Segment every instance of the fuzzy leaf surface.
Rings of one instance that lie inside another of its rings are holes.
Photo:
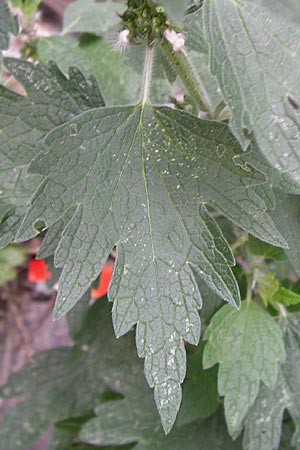
[[[50,64],[48,68],[24,61],[6,58],[5,65],[10,72],[23,86],[26,90],[27,96],[21,96],[0,85],[0,93],[1,98],[0,109],[0,151],[1,165],[0,174],[1,202],[11,204],[14,208],[0,227],[0,245],[2,246],[13,240],[32,196],[41,181],[39,176],[27,174],[27,168],[29,164],[40,149],[42,140],[49,131],[70,119],[84,110],[103,105],[103,100],[96,82],[93,78],[86,78],[75,68],[70,69],[67,78],[61,73],[55,64]]]
[[[295,446],[296,450],[300,448],[300,380],[299,376],[300,364],[300,336],[299,332],[300,322],[299,316],[292,316],[287,319],[282,321],[281,326],[283,330],[285,347],[287,357],[285,363],[280,365],[278,377],[275,386],[271,389],[266,386],[261,385],[259,393],[255,403],[246,419],[244,438],[244,447],[250,450],[256,450],[259,448],[266,450],[277,450],[279,447],[284,409],[288,410],[294,422],[296,429],[292,438],[291,446]],[[285,448],[292,448],[288,446]]]
[[[298,0],[246,0],[258,4],[269,10],[273,13],[279,15],[281,19],[299,23],[300,19],[300,5]]]
[[[212,72],[217,78],[225,100],[232,110],[231,128],[245,148],[248,142],[245,129],[253,133],[260,150],[271,165],[288,176],[298,187],[300,183],[300,152],[298,103],[300,96],[299,80],[300,74],[300,50],[299,45],[300,33],[299,28],[254,3],[243,0],[237,2],[232,0],[207,0],[204,5],[204,16],[206,37],[209,43],[209,50]]]
[[[197,344],[200,334],[200,323],[197,309],[201,308],[201,299],[193,272],[197,272],[204,282],[223,299],[233,304],[239,304],[239,292],[230,267],[233,263],[233,256],[220,230],[203,205],[199,208],[200,203],[207,202],[255,234],[278,244],[283,242],[263,207],[259,211],[259,200],[248,186],[260,181],[256,171],[245,171],[233,162],[235,150],[239,148],[226,125],[200,120],[187,114],[164,107],[138,106],[133,107],[101,108],[85,113],[49,134],[45,143],[47,152],[39,154],[31,166],[31,171],[42,174],[45,180],[36,193],[29,211],[20,229],[19,240],[25,240],[35,235],[34,224],[41,219],[50,227],[72,207],[76,208],[76,212],[64,231],[55,255],[56,266],[63,267],[55,310],[56,319],[70,310],[87,290],[102,268],[111,249],[116,245],[118,250],[118,260],[109,294],[110,299],[114,301],[113,320],[117,337],[125,334],[136,324],[138,354],[145,359],[145,374],[150,386],[155,388],[155,396],[165,429],[169,430],[175,419],[181,399],[180,385],[185,377],[185,354],[183,339],[193,344]],[[218,158],[218,143],[222,135],[222,156]]]
[[[207,54],[208,51],[207,42],[204,36],[203,21],[203,12],[202,8],[195,12],[187,15],[185,21],[186,43],[187,47],[194,51]]]
[[[239,431],[244,418],[255,400],[259,390],[259,381],[262,380],[267,386],[274,388],[278,372],[278,363],[284,361],[285,354],[281,331],[275,321],[261,308],[253,303],[242,302],[241,311],[236,311],[228,305],[220,309],[213,318],[204,336],[208,341],[205,348],[203,365],[205,369],[219,363],[218,389],[220,395],[225,396],[225,414],[229,432],[232,435]]]

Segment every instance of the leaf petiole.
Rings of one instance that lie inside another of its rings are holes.
[[[154,46],[149,44],[146,48],[145,58],[144,63],[144,68],[142,81],[141,96],[141,104],[144,105],[148,102],[149,98],[151,83],[153,65],[154,55]]]
[[[168,58],[174,67],[183,84],[195,102],[197,106],[199,114],[206,113],[207,117],[213,118],[214,114],[213,108],[210,99],[202,82],[188,58],[187,54],[183,49],[179,51],[174,51],[170,43],[164,38],[161,45]]]

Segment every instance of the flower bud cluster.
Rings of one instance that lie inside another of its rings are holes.
[[[151,44],[155,38],[161,38],[165,30],[171,26],[171,24],[166,15],[163,7],[151,0],[127,0],[127,9],[121,16],[123,28],[119,36],[120,40],[126,37],[130,42],[139,43],[146,39],[149,44]]]

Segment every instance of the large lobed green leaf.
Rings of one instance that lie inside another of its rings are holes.
[[[55,310],[56,319],[66,313],[80,298],[98,275],[111,249],[116,245],[118,250],[118,259],[109,295],[114,302],[113,319],[117,336],[122,336],[137,323],[136,338],[139,356],[145,357],[145,373],[150,386],[155,388],[155,396],[165,429],[169,430],[175,419],[181,400],[180,384],[185,377],[185,355],[183,339],[196,345],[200,335],[200,323],[197,309],[201,308],[201,299],[193,272],[197,272],[204,282],[223,299],[234,304],[239,304],[238,287],[230,268],[233,263],[232,254],[218,227],[201,203],[209,203],[248,231],[276,245],[285,244],[265,210],[264,205],[248,186],[259,181],[258,173],[235,163],[235,153],[239,148],[226,125],[200,120],[187,114],[167,108],[137,105],[132,107],[99,108],[85,113],[49,134],[46,140],[46,152],[40,153],[31,166],[31,172],[42,174],[44,181],[37,191],[18,235],[20,241],[36,235],[35,224],[41,219],[50,227],[72,207],[77,208],[73,218],[65,228],[55,255],[56,266],[63,267]],[[222,151],[217,147],[222,138]]]
[[[292,316],[286,319],[282,319],[281,326],[284,333],[284,339],[287,358],[284,364],[281,365],[276,383],[272,389],[262,384],[257,399],[248,416],[245,423],[244,446],[247,450],[255,450],[259,449],[270,450],[276,450],[279,448],[283,416],[284,411],[287,409],[292,417],[296,429],[292,438],[291,445],[298,449],[300,448],[300,380],[299,376],[300,364],[300,336],[299,332],[300,320],[299,316]],[[288,446],[285,448],[292,448]]]
[[[219,363],[218,389],[220,395],[225,396],[224,407],[229,433],[234,436],[239,430],[244,419],[257,396],[259,389],[259,381],[262,380],[268,387],[273,388],[275,384],[278,372],[278,363],[284,361],[285,355],[284,347],[280,329],[274,320],[260,307],[253,303],[242,302],[241,311],[235,311],[228,305],[220,309],[214,316],[203,338],[209,339],[205,348],[203,365],[207,368]]]
[[[300,69],[299,41],[300,33],[299,28],[277,15],[262,7],[257,6],[257,2],[225,0],[206,0],[204,6],[205,33],[209,43],[209,50],[212,73],[217,77],[224,97],[232,111],[231,127],[242,144],[246,147],[248,142],[245,130],[251,131],[261,151],[270,164],[288,177],[298,186],[300,182],[300,136],[298,105],[300,93],[299,85]]]

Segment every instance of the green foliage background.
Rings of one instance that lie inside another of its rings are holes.
[[[66,9],[61,34],[34,42],[40,64],[12,58],[1,59],[6,70],[20,83],[27,93],[23,97],[0,84],[0,219],[0,241],[4,257],[12,248],[6,245],[31,238],[43,231],[45,235],[39,257],[53,257],[59,272],[59,290],[54,312],[55,319],[66,314],[74,346],[36,353],[33,363],[12,376],[0,392],[2,398],[25,397],[5,414],[0,432],[3,449],[24,449],[51,426],[53,431],[48,450],[97,449],[271,450],[300,449],[299,414],[299,276],[300,106],[299,4],[295,2],[238,0],[172,1],[133,0],[101,3],[77,0]],[[108,295],[112,308],[104,298],[89,306],[89,290],[114,246],[118,255]],[[17,22],[5,0],[0,0],[0,52],[8,47],[10,33],[18,33]],[[169,27],[187,41],[183,51],[175,51],[164,35]],[[122,54],[111,44],[127,26],[130,43]],[[15,2],[29,18],[40,2]]]

